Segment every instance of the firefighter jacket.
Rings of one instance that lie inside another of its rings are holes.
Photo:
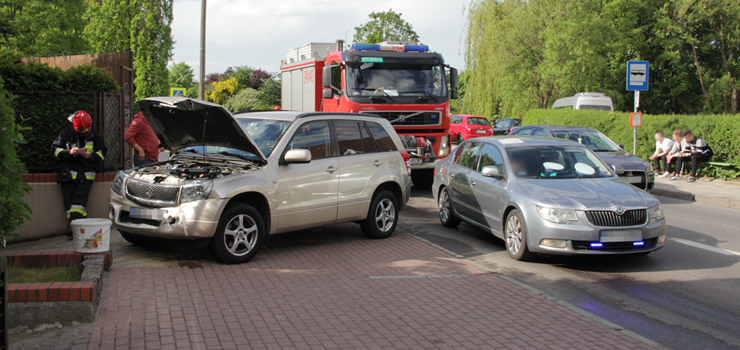
[[[107,148],[99,134],[92,130],[86,135],[78,134],[71,126],[63,129],[53,143],[51,149],[53,153],[62,163],[61,171],[69,171],[72,180],[83,181],[93,181],[95,178],[97,165],[103,160],[107,152]],[[72,147],[82,148],[86,148],[91,157],[86,159],[79,155],[70,154]]]

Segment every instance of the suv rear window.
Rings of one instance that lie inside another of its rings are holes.
[[[391,137],[381,125],[377,123],[371,122],[366,122],[371,134],[375,141],[379,151],[384,152],[396,151],[398,150]]]
[[[335,121],[335,128],[340,155],[350,155],[367,153],[371,153],[375,152],[375,147],[367,134],[363,122],[351,121]]]

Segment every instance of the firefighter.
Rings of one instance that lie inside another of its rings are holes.
[[[95,178],[97,165],[103,160],[107,152],[107,148],[99,134],[91,129],[93,121],[87,112],[80,110],[70,115],[68,119],[74,126],[63,129],[53,143],[51,149],[53,153],[61,162],[57,177],[58,182],[61,186],[65,210],[69,222],[81,218],[87,217],[86,205],[89,193]],[[67,226],[67,236],[72,236],[71,227]]]

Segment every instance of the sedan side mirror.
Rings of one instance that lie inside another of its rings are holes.
[[[622,165],[619,164],[615,164],[611,166],[615,173],[619,176],[621,176],[623,173],[624,175],[624,169]]]
[[[618,143],[617,145],[620,149],[624,149],[624,147],[625,147],[623,143]]]
[[[497,166],[485,166],[482,170],[481,172],[484,177],[488,177],[492,178],[501,179],[505,176],[501,175]]]
[[[310,163],[312,159],[310,151],[305,149],[293,149],[286,152],[284,159],[286,163]]]

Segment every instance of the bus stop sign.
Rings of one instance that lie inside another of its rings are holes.
[[[648,89],[649,63],[646,61],[628,61],[627,66],[627,80],[626,87],[627,91],[647,91]]]

